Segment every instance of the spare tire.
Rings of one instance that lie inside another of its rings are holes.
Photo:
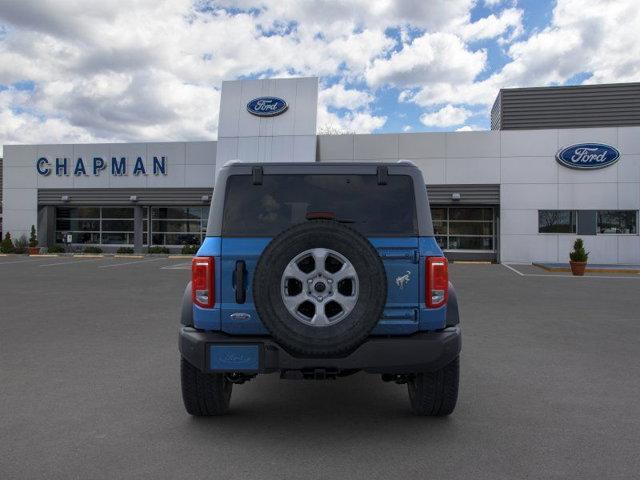
[[[253,284],[253,297],[259,317],[276,341],[290,352],[310,356],[338,356],[356,348],[364,341],[381,318],[387,295],[387,284],[384,266],[376,250],[365,237],[351,228],[332,220],[313,220],[289,228],[271,241],[262,254],[256,266]]]

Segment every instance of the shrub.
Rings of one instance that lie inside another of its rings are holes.
[[[134,253],[134,249],[130,247],[119,247],[116,253],[119,254],[132,254]]]
[[[184,255],[195,255],[199,249],[199,245],[189,245],[187,244],[182,247],[181,253]]]
[[[15,249],[9,232],[7,232],[4,238],[0,244],[0,252],[8,254],[9,253],[13,253]]]
[[[90,254],[99,254],[103,252],[101,248],[94,246],[88,246],[83,248],[83,253]]]
[[[168,248],[163,246],[153,246],[148,248],[148,253],[153,254],[169,254],[170,252]]]
[[[21,235],[15,242],[14,247],[14,252],[18,254],[22,254],[27,253],[28,245],[28,241],[26,236],[25,235]]]
[[[33,248],[38,246],[38,242],[37,237],[36,230],[34,225],[32,225],[31,228],[29,242],[29,247]]]
[[[570,260],[576,262],[586,262],[590,253],[585,251],[584,244],[582,239],[579,238],[574,241],[573,250],[570,254]]]
[[[48,253],[50,253],[54,254],[55,253],[65,253],[65,249],[63,246],[59,245],[53,245],[47,248]]]

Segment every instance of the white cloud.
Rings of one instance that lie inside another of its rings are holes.
[[[382,58],[376,59],[366,73],[366,79],[371,86],[379,86],[383,84],[390,84],[401,87],[410,87],[437,82],[453,82],[460,83],[472,81],[484,69],[486,62],[486,50],[471,51],[458,36],[451,33],[426,33],[409,44],[405,45],[401,51],[393,53],[388,59]]]
[[[456,132],[463,132],[480,131],[484,129],[476,125],[466,125],[457,129],[456,128]]]
[[[420,120],[425,126],[444,127],[448,127],[463,124],[473,113],[465,108],[455,107],[452,105],[446,105],[446,106],[435,112],[427,114],[427,113],[421,115]]]
[[[373,95],[367,92],[355,89],[346,89],[343,84],[338,83],[319,91],[319,100],[317,124],[319,133],[369,133],[385,125],[387,117],[374,115],[370,112],[369,105],[374,99]],[[346,113],[340,116],[329,109],[348,109]]]
[[[494,38],[509,32],[508,40],[512,40],[521,35],[524,31],[522,23],[523,13],[522,9],[510,8],[501,11],[499,15],[492,14],[473,23],[470,23],[459,29],[459,33],[462,38],[466,40],[478,40]]]
[[[384,127],[388,113],[370,108],[391,86],[399,88],[398,103],[412,102],[429,111],[424,117],[439,124],[453,121],[453,114],[439,113],[447,108],[487,113],[500,88],[563,83],[580,73],[591,75],[587,82],[640,81],[640,43],[636,40],[640,25],[640,11],[635,0],[556,0],[550,25],[526,35],[522,27],[523,9],[512,0],[484,0],[494,13],[471,22],[471,11],[478,0],[318,0],[310,3],[293,0],[137,0],[114,0],[106,2],[22,0],[0,4],[0,86],[1,143],[27,143],[105,140],[133,141],[215,139],[217,132],[220,81],[245,76],[320,75],[323,85],[338,83],[320,91],[319,123],[334,123],[353,131],[369,132]],[[476,40],[495,41],[507,57],[504,66],[491,73],[487,50],[477,47]],[[33,82],[34,89],[24,90],[10,86],[23,81]],[[341,117],[331,110],[344,108],[350,111]]]
[[[366,0],[315,0],[310,8],[309,3],[295,0],[219,0],[214,3],[225,7],[248,9],[257,7],[261,9],[261,19],[267,24],[290,19],[297,19],[303,29],[319,29],[328,36],[342,35],[346,25],[357,26],[365,25],[375,29],[397,26],[410,25],[426,29],[438,29],[457,24],[468,18],[470,9],[474,6],[476,0],[380,0],[376,1]]]
[[[445,103],[482,105],[488,108],[493,103],[500,88],[562,84],[578,74],[587,73],[591,75],[585,83],[627,82],[640,80],[640,63],[635,60],[640,57],[640,42],[635,41],[640,27],[640,10],[634,0],[622,0],[607,3],[605,8],[600,0],[558,0],[553,12],[552,22],[549,26],[523,40],[513,43],[506,52],[510,59],[502,68],[481,81],[475,79],[458,82],[453,81],[423,82],[418,90],[404,95],[404,101],[412,101],[421,106],[428,107]]]
[[[355,89],[346,89],[343,84],[337,83],[328,88],[324,89],[319,92],[319,103],[336,108],[344,108],[354,110],[365,107],[375,99],[370,93]]]
[[[366,111],[351,112],[347,112],[343,117],[329,111],[324,105],[319,105],[317,123],[319,132],[344,133],[370,133],[384,126],[387,120],[387,116],[378,116]]]
[[[405,125],[402,127],[402,131],[405,132],[409,132],[413,130],[413,127],[410,125]]]

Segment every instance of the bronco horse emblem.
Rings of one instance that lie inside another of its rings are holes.
[[[395,282],[397,286],[401,289],[403,289],[406,284],[410,281],[410,277],[411,273],[410,271],[405,271],[407,272],[403,275],[396,277]]]

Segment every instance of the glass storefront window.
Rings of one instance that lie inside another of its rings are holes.
[[[449,234],[464,235],[492,235],[493,229],[492,222],[449,222]]]
[[[101,237],[101,244],[134,244],[134,232],[127,233],[121,232],[102,232]]]
[[[134,218],[134,209],[131,207],[110,207],[106,208],[102,208],[102,218],[117,219],[123,218],[132,219]]]
[[[76,219],[81,218],[87,218],[100,219],[100,208],[96,207],[58,207],[56,212],[57,218],[65,218],[69,219],[74,218]]]
[[[56,230],[63,231],[94,231],[99,232],[100,228],[100,218],[95,219],[69,218],[58,218],[56,221]]]
[[[57,207],[56,212],[56,242],[63,243],[67,234],[72,234],[72,243],[83,244],[134,245],[134,207]],[[206,228],[210,207],[188,206],[186,207],[143,207],[143,244],[148,246],[150,238],[154,245],[180,246],[186,244],[200,244],[206,234]]]
[[[637,211],[631,210],[606,210],[597,212],[597,232],[600,234],[637,234]]]
[[[459,207],[457,208],[449,208],[449,219],[453,221],[461,220],[484,221],[493,221],[493,208],[471,208]]]
[[[178,246],[188,244],[192,245],[202,243],[204,237],[206,233],[206,228],[209,212],[209,207],[202,207],[188,206],[186,207],[151,207],[150,211],[151,220],[150,229],[152,245],[157,245]],[[145,220],[145,232],[148,224]]]
[[[494,220],[493,208],[489,207],[436,207],[431,210],[435,237],[440,247],[445,250],[494,250]]]
[[[575,211],[569,210],[540,210],[538,213],[539,233],[576,233],[577,222],[576,221],[577,216]]]
[[[132,245],[134,233],[134,207],[57,207],[56,212],[56,243],[64,243],[65,235],[71,235],[71,243],[78,244],[111,244]]]
[[[100,243],[100,236],[99,232],[62,232],[56,231],[56,243],[64,243],[63,234],[72,234],[72,243],[85,244],[96,244]]]
[[[134,220],[108,220],[102,219],[102,230],[107,231],[127,231],[134,232]]]
[[[469,236],[465,237],[461,236],[450,236],[449,238],[448,249],[453,250],[453,249],[460,250],[493,250],[493,237],[479,237]]]
[[[151,213],[152,219],[189,219],[200,220],[202,216],[202,207],[151,207]]]

